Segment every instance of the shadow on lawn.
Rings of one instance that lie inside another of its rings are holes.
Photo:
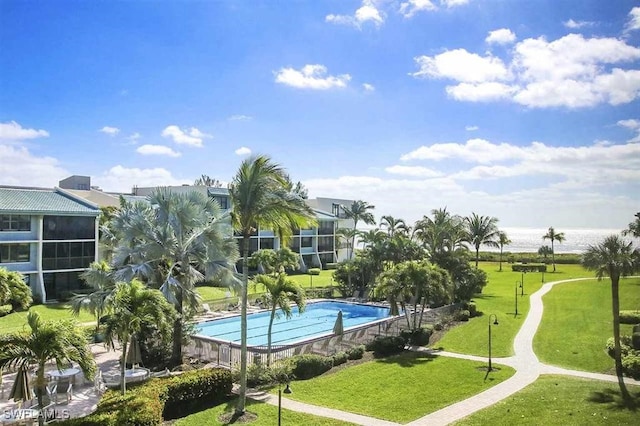
[[[601,404],[606,404],[607,408],[611,410],[624,410],[637,411],[640,407],[640,392],[630,392],[631,397],[631,401],[625,401],[622,397],[619,390],[605,389],[604,391],[593,391],[587,399],[589,402]]]
[[[434,354],[410,352],[403,352],[401,354],[384,358],[377,359],[376,362],[381,363],[390,364],[394,364],[398,365],[402,367],[412,367],[430,362],[439,356]]]

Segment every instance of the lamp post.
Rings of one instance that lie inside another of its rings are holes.
[[[498,325],[497,315],[495,314],[490,314],[489,316],[488,329],[488,338],[489,360],[489,365],[488,370],[491,371],[492,369],[492,354],[491,327],[492,325],[491,318],[493,315],[494,319],[493,325]]]
[[[281,408],[282,393],[283,391],[285,394],[289,394],[293,393],[289,386],[289,383],[287,383],[285,388],[282,392],[281,385],[280,383],[279,385],[278,400],[278,426],[281,426]]]
[[[521,282],[520,286],[521,290],[521,296],[525,295],[524,294],[524,276],[526,272],[524,271],[522,271],[521,274]]]
[[[518,288],[521,283],[517,281],[516,280],[515,293],[515,316],[519,315],[518,314]]]
[[[542,284],[544,284],[544,278],[545,270],[542,270]]]

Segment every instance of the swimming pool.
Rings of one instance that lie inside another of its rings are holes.
[[[387,318],[389,314],[389,308],[376,306],[337,301],[321,301],[307,304],[306,309],[300,315],[296,306],[292,310],[292,317],[288,320],[280,310],[274,321],[272,332],[272,345],[285,345],[292,344],[332,334],[339,310],[343,312],[343,326],[345,330],[355,327]],[[204,336],[228,342],[240,343],[240,316],[206,321],[197,325],[197,335]],[[247,344],[251,346],[258,346],[267,345],[267,333],[270,316],[270,310],[247,315]]]

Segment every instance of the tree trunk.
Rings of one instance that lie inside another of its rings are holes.
[[[501,245],[500,249],[502,250],[500,250],[499,267],[499,271],[502,272],[502,265],[503,249]]]
[[[173,326],[173,342],[171,362],[172,366],[177,366],[182,364],[182,325],[183,303],[182,290],[179,290],[179,294],[177,300],[176,306],[177,316]]]
[[[125,396],[126,390],[125,370],[126,368],[126,358],[128,342],[129,338],[128,337],[122,342],[122,347],[123,353],[122,358],[120,375],[121,377],[120,384],[121,382],[121,394]]]
[[[616,374],[618,379],[618,382],[623,400],[626,402],[632,400],[623,379],[623,370],[621,353],[620,334],[619,300],[619,277],[615,275],[611,277],[611,278],[613,321],[614,345],[614,354]]]
[[[39,426],[44,426],[45,417],[47,414],[44,410],[43,392],[45,387],[44,370],[44,362],[40,362],[38,366],[36,384],[36,394],[40,410],[43,410],[38,417],[38,422]],[[54,403],[51,400],[50,403]]]
[[[242,245],[242,274],[241,297],[241,351],[240,374],[240,386],[237,406],[235,412],[237,416],[244,414],[245,410],[247,383],[247,309],[248,287],[248,258],[250,233],[245,232],[243,236]]]
[[[479,253],[479,245],[476,245],[476,254],[475,265],[476,269],[478,269]]]
[[[272,326],[274,321],[276,309],[276,304],[274,299],[272,308],[271,315],[268,327],[268,335],[267,356],[267,367],[269,367],[271,363],[271,356],[272,334]]]
[[[554,240],[552,237],[551,241],[552,257],[553,268],[553,272],[556,272],[555,255],[554,244]]]

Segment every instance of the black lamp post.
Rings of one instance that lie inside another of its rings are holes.
[[[498,325],[498,322],[496,314],[490,314],[489,316],[488,331],[488,337],[489,359],[489,371],[493,370],[492,369],[492,350],[491,331],[491,327],[492,325],[491,318],[493,315],[494,319],[493,325]]]
[[[293,392],[292,391],[289,386],[289,383],[287,383],[285,388],[284,391],[282,391],[281,386],[281,384],[279,384],[278,403],[278,426],[281,426],[281,406],[282,392],[286,394],[290,394]]]
[[[515,293],[515,316],[519,315],[518,314],[518,288],[521,283],[517,281],[516,280]]]
[[[521,282],[520,286],[521,290],[521,296],[525,295],[524,294],[524,276],[526,272],[522,271],[521,276]]]
[[[543,268],[542,273],[542,282],[544,285],[544,277],[545,271]]]

